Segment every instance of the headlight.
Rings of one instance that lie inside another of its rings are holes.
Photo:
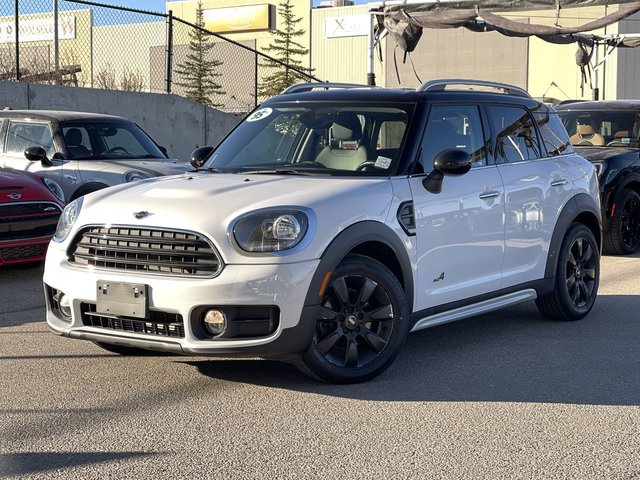
[[[65,202],[64,192],[57,182],[51,179],[44,176],[43,181],[45,185],[54,195],[57,198],[63,203]]]
[[[67,205],[64,209],[59,219],[56,231],[53,236],[53,240],[60,243],[66,239],[73,226],[76,221],[82,206],[83,201],[83,197],[80,197]]]
[[[262,212],[256,212],[238,220],[233,228],[233,235],[240,248],[248,252],[276,252],[291,249],[300,243],[309,230],[309,218],[306,213],[298,210],[273,210]]]
[[[145,179],[150,178],[150,176],[141,172],[137,171],[132,171],[125,174],[124,178],[125,182],[131,182]]]

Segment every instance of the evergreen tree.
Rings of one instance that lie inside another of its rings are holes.
[[[204,26],[204,17],[202,4],[199,0],[196,12],[196,24],[200,29],[192,29],[189,33],[190,40],[188,57],[185,62],[177,66],[175,70],[182,80],[175,83],[184,89],[186,97],[190,99],[212,107],[219,107],[223,105],[212,102],[212,95],[221,95],[226,94],[221,85],[216,82],[216,78],[223,75],[217,71],[223,62],[213,58],[210,52],[215,45],[210,40],[209,34],[201,30]]]
[[[307,56],[310,51],[294,40],[305,34],[305,30],[296,26],[302,21],[301,17],[295,18],[292,10],[293,6],[291,0],[282,0],[279,4],[279,15],[283,26],[275,31],[273,42],[265,50],[274,58],[284,63],[287,67],[275,62],[266,60],[261,66],[275,72],[264,76],[258,88],[259,95],[265,98],[279,94],[286,88],[296,83],[308,81],[306,76],[288,67],[293,67],[308,74],[312,73],[311,69],[303,67],[301,57]]]

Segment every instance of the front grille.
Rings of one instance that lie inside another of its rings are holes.
[[[151,335],[168,337],[181,338],[185,338],[183,319],[181,315],[177,314],[153,310],[149,310],[149,319],[143,319],[121,316],[115,316],[96,312],[96,304],[88,303],[81,303],[81,316],[83,325],[92,327]]]
[[[0,248],[0,257],[4,260],[12,260],[34,258],[43,256],[45,251],[45,246],[41,244],[39,245],[33,245],[13,247]]]
[[[52,236],[56,229],[58,219],[61,213],[60,207],[54,203],[46,202],[30,202],[26,203],[14,203],[0,204],[0,241],[9,241]]]
[[[219,273],[223,265],[214,247],[200,235],[188,232],[132,227],[109,227],[95,226],[82,230],[72,244],[69,257],[72,263],[109,269],[138,271],[136,272],[176,275],[189,275],[203,277],[212,277]]]

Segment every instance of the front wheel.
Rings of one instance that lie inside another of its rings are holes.
[[[615,209],[611,218],[609,233],[605,238],[604,247],[605,253],[617,255],[628,255],[634,253],[640,245],[640,196],[633,190],[627,188],[621,191],[615,201]]]
[[[398,279],[380,262],[360,255],[350,255],[344,259],[334,272],[323,294],[311,347],[301,356],[304,369],[321,380],[333,383],[355,383],[368,380],[380,374],[393,362],[406,338],[408,327],[407,300]]]
[[[554,291],[549,295],[536,299],[536,304],[540,312],[545,316],[552,319],[570,321],[582,319],[592,308],[596,299],[599,283],[600,259],[598,245],[592,232],[583,224],[574,223],[567,231],[563,240],[559,254],[555,280]]]

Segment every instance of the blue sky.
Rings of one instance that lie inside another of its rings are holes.
[[[165,0],[97,0],[103,3],[140,9],[163,12],[165,11]],[[361,4],[368,3],[369,0],[355,0],[355,4]],[[265,3],[270,3],[277,4],[281,0],[265,0]],[[314,0],[313,2],[314,6],[320,3],[320,0]],[[262,3],[262,0],[258,1],[255,3]]]

